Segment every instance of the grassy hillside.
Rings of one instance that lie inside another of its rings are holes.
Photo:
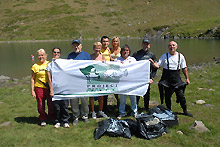
[[[0,0],[0,40],[24,40],[59,39],[72,39],[73,37],[94,38],[104,35],[113,36],[127,36],[136,37],[143,36],[147,33],[153,35],[162,29],[162,35],[167,34],[170,36],[175,36],[186,37],[190,36],[197,37],[211,32],[213,36],[213,27],[216,36],[219,31],[218,27],[220,26],[220,0],[186,0],[111,0],[37,0]]]

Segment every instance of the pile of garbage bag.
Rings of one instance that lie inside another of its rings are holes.
[[[131,139],[131,136],[134,135],[137,137],[142,138],[149,140],[162,136],[164,134],[168,133],[169,131],[168,127],[171,127],[178,124],[177,116],[170,110],[161,105],[159,105],[149,110],[149,113],[142,113],[137,115],[136,120],[129,119],[119,120],[111,118],[103,120],[99,122],[98,123],[98,127],[95,129],[94,134],[94,138],[95,140],[99,139],[104,135],[105,135],[113,137],[122,137],[126,138]]]

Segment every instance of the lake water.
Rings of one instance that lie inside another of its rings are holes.
[[[21,78],[27,76],[31,74],[31,70],[30,69],[34,62],[32,62],[31,57],[32,53],[35,57],[35,62],[38,62],[36,51],[41,48],[45,49],[48,55],[48,59],[50,62],[52,57],[51,53],[52,47],[60,47],[62,50],[62,58],[66,58],[69,53],[73,51],[71,47],[71,39],[70,41],[38,42],[18,42],[4,43],[0,43],[0,56],[1,54],[0,63],[0,75],[9,76],[15,78]],[[220,57],[220,40],[214,39],[207,39],[209,40],[201,39],[203,40],[197,39],[182,39],[184,40],[178,39],[180,40],[176,40],[178,47],[177,51],[183,53],[187,61],[187,64],[190,65],[195,63],[213,61],[213,57]],[[156,56],[158,60],[162,54],[168,51],[167,45],[172,40],[152,39],[151,42],[151,50]],[[132,50],[132,53],[140,49],[141,49],[141,45],[142,39],[121,39],[121,46],[128,44]],[[93,53],[92,47],[94,42],[98,40],[82,40],[83,50],[89,53],[89,54]]]

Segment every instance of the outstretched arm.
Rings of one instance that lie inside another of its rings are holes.
[[[152,66],[158,69],[161,67],[155,62],[151,59],[149,59],[150,62]]]
[[[190,82],[190,80],[189,79],[187,67],[186,67],[182,69],[184,76],[185,76],[186,82],[189,86]]]

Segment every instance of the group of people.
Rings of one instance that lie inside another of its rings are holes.
[[[150,90],[150,84],[152,84],[158,68],[163,67],[163,71],[161,79],[158,84],[160,94],[161,104],[163,104],[164,97],[167,108],[171,110],[171,97],[174,92],[176,93],[177,101],[181,105],[184,115],[192,117],[194,116],[187,111],[186,101],[184,93],[186,85],[190,84],[185,58],[182,54],[177,52],[177,42],[171,41],[168,45],[169,52],[164,54],[163,53],[158,62],[155,55],[149,50],[151,46],[149,39],[143,39],[142,44],[142,48],[130,56],[131,52],[130,48],[126,43],[121,49],[120,44],[120,39],[117,37],[113,37],[111,41],[112,48],[109,47],[110,42],[110,38],[106,36],[102,36],[101,42],[94,42],[93,49],[94,53],[90,55],[86,52],[82,51],[82,44],[80,40],[74,39],[72,42],[72,47],[74,51],[68,55],[67,59],[74,60],[94,60],[103,62],[108,61],[119,62],[123,64],[128,64],[142,60],[149,60],[151,64],[150,69],[150,74],[149,87],[145,95],[143,96],[144,100],[144,105],[146,112],[149,110]],[[74,98],[70,100],[59,100],[51,101],[54,95],[52,83],[52,64],[47,59],[47,55],[44,49],[39,49],[37,53],[39,61],[33,65],[31,69],[32,73],[31,80],[31,93],[33,98],[36,97],[41,127],[46,125],[47,116],[55,122],[54,128],[62,126],[69,129],[69,120],[70,116],[68,110],[69,103],[70,101],[73,119],[73,125],[77,125],[80,118],[85,122],[89,122],[89,106],[91,106],[91,118],[95,119],[98,117],[108,117],[105,112],[108,110],[107,100],[108,102],[108,95],[104,96],[95,97],[89,97],[89,105],[88,104],[88,98],[85,97],[81,98]],[[140,96],[119,94],[121,95],[114,94],[119,110],[119,114],[117,118],[120,119],[126,115],[126,110],[125,110],[127,95],[130,99],[131,105],[131,116],[136,117],[138,113],[137,107],[139,102]],[[52,49],[53,61],[61,57],[61,49],[57,47]],[[99,110],[96,114],[94,107],[94,99],[98,99],[99,106]],[[180,75],[180,69],[182,69],[186,82],[182,82]],[[45,110],[45,102],[47,99],[48,115]],[[79,100],[81,101],[81,105],[79,105]]]

